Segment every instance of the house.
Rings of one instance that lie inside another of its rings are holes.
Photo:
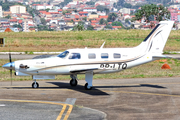
[[[87,16],[88,14],[88,12],[86,12],[80,11],[79,14],[81,16]]]
[[[39,10],[52,9],[53,7],[53,5],[40,4],[33,4],[32,7],[33,8],[37,10]]]
[[[93,12],[97,12],[97,9],[93,7],[86,7],[88,8],[84,8],[83,11],[84,12],[92,13]]]
[[[65,13],[65,17],[68,18],[70,18],[71,14],[69,13]]]
[[[53,20],[50,21],[50,24],[58,24],[58,20],[53,19]]]
[[[116,29],[121,29],[123,27],[119,26],[112,26],[113,29],[118,30]]]
[[[62,9],[58,9],[58,12],[61,13],[62,13],[63,10]]]
[[[19,32],[19,29],[17,28],[9,28],[14,32]]]
[[[8,22],[1,22],[1,26],[0,27],[4,29],[9,28],[10,27],[10,23]]]
[[[91,18],[92,20],[98,18],[100,16],[96,14],[90,14],[89,16],[88,14],[87,20],[88,22]]]
[[[16,19],[10,19],[10,21],[9,21],[11,26],[16,25],[14,24],[18,24],[18,20]]]
[[[118,11],[121,12],[123,14],[130,14],[130,9],[128,8],[123,8]]]
[[[132,19],[131,18],[130,14],[124,14],[123,18],[124,20],[128,19]]]
[[[65,23],[64,19],[62,19],[58,21],[58,23],[61,27],[62,26],[66,25],[66,21]]]
[[[11,16],[13,14],[9,11],[4,11],[3,14],[4,17],[9,16],[7,15]]]
[[[99,16],[100,19],[104,19],[107,20],[108,16]]]

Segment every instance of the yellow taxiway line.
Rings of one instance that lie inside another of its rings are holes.
[[[16,100],[4,99],[0,99],[0,101],[13,102],[22,102],[26,103],[24,102],[30,103],[34,103],[49,104],[58,105],[62,105],[63,107],[60,113],[56,119],[56,120],[60,120],[61,119],[63,114],[65,110],[67,105],[69,106],[69,108],[63,120],[67,120],[72,110],[73,106],[74,105],[60,103],[50,102],[41,101],[37,101],[23,100]]]

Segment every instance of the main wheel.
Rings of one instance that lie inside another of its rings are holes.
[[[71,79],[70,81],[70,85],[73,86],[77,86],[78,81],[75,79],[76,80]]]
[[[33,82],[32,84],[32,88],[39,88],[39,84],[36,82],[37,83]]]
[[[93,88],[87,85],[89,84],[87,82],[84,87],[85,87],[86,90],[91,90]]]

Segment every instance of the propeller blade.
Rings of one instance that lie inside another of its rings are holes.
[[[9,50],[9,62],[11,63],[11,67],[12,67],[12,63],[11,54]],[[10,73],[11,81],[11,86],[12,84],[12,69],[10,69]]]
[[[10,69],[10,73],[11,79],[11,86],[12,84],[12,69]]]
[[[9,61],[12,62],[11,57],[11,53],[9,51]]]

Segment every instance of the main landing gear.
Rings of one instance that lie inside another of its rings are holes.
[[[85,74],[85,79],[87,83],[85,84],[84,88],[87,90],[91,90],[92,88],[93,72],[94,71],[87,71]],[[69,76],[73,79],[70,80],[70,85],[73,86],[77,86],[78,82],[77,79],[77,75],[76,74],[73,74]]]
[[[70,85],[73,86],[77,86],[78,82],[77,79],[77,75],[75,74],[76,75],[71,75],[69,76],[73,79],[70,80]]]
[[[39,88],[39,86],[38,81],[37,83],[35,79],[34,82],[32,84],[32,88]]]

